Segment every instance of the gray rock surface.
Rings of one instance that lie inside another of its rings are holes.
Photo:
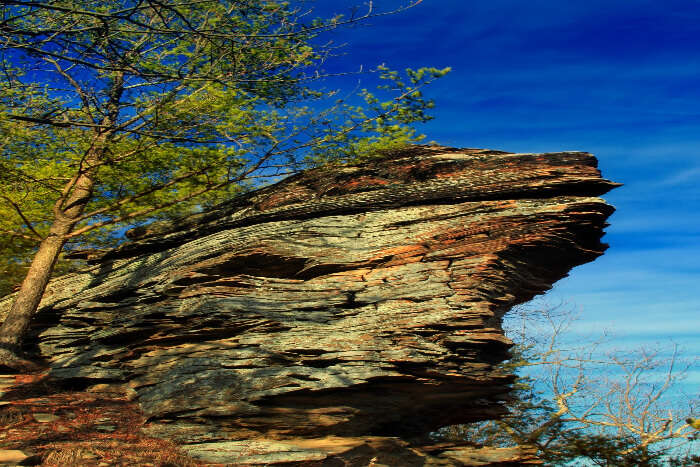
[[[52,280],[34,323],[28,345],[51,365],[51,378],[121,390],[138,403],[149,421],[143,428],[149,434],[178,441],[196,458],[235,465],[315,462],[319,465],[367,465],[390,452],[413,453],[404,465],[459,465],[465,449],[453,448],[429,455],[412,445],[440,426],[498,417],[513,377],[496,369],[511,345],[500,328],[501,317],[513,306],[543,292],[575,266],[592,260],[603,253],[602,230],[613,208],[597,197],[617,185],[600,177],[595,158],[586,153],[512,154],[496,151],[434,147],[416,147],[363,165],[322,167],[292,177],[185,220],[134,229],[126,245],[96,257],[86,270]],[[9,306],[11,296],[0,301],[0,320]]]

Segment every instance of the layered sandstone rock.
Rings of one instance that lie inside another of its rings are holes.
[[[510,343],[501,330],[500,319],[511,307],[547,290],[574,267],[602,255],[601,232],[613,208],[597,197],[616,185],[600,177],[595,158],[588,153],[512,154],[496,151],[434,147],[417,147],[361,165],[324,167],[307,171],[181,222],[136,229],[128,234],[132,241],[94,260],[87,270],[52,280],[27,343],[50,364],[50,377],[86,386],[102,384],[125,391],[147,416],[146,433],[178,441],[191,455],[208,461],[233,464],[374,465],[503,465],[521,462],[524,453],[491,451],[493,458],[466,447],[429,446],[426,435],[441,426],[499,417],[513,377],[495,368],[506,357]],[[8,309],[10,297],[0,302],[0,314]]]

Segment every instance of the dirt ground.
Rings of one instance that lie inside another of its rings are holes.
[[[68,467],[72,466],[89,467],[97,466],[190,467],[206,465],[182,454],[174,443],[144,436],[139,429],[145,422],[135,402],[131,402],[122,394],[88,391],[57,385],[44,374],[30,375],[0,375],[0,465],[27,465]]]

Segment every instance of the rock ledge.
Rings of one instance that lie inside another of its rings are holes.
[[[595,158],[587,153],[513,154],[496,151],[434,147],[416,147],[363,165],[322,167],[299,174],[180,222],[135,229],[128,234],[132,241],[93,260],[86,270],[52,280],[27,344],[48,363],[52,380],[120,392],[138,404],[146,420],[144,433],[177,441],[196,459],[234,465],[523,465],[536,462],[528,450],[479,452],[476,448],[426,445],[427,434],[441,426],[493,418],[503,413],[512,377],[496,369],[512,345],[500,329],[500,318],[512,307],[546,291],[575,266],[595,259],[607,247],[600,242],[605,222],[614,209],[598,197],[618,185],[600,177]],[[8,308],[11,296],[0,301],[0,320]]]

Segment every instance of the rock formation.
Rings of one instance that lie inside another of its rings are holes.
[[[27,349],[46,360],[52,380],[90,387],[124,391],[145,415],[144,433],[176,441],[196,459],[234,465],[508,465],[518,454],[513,450],[484,452],[454,445],[431,445],[426,435],[442,426],[493,418],[503,413],[512,377],[496,369],[511,346],[499,324],[508,309],[546,291],[574,266],[593,260],[606,249],[599,239],[613,208],[597,197],[617,185],[600,177],[595,158],[588,153],[513,154],[497,151],[420,146],[357,166],[328,166],[306,171],[182,221],[134,229],[125,245],[93,259],[88,269],[52,280],[33,325]],[[0,302],[0,320],[9,306],[10,296]]]

